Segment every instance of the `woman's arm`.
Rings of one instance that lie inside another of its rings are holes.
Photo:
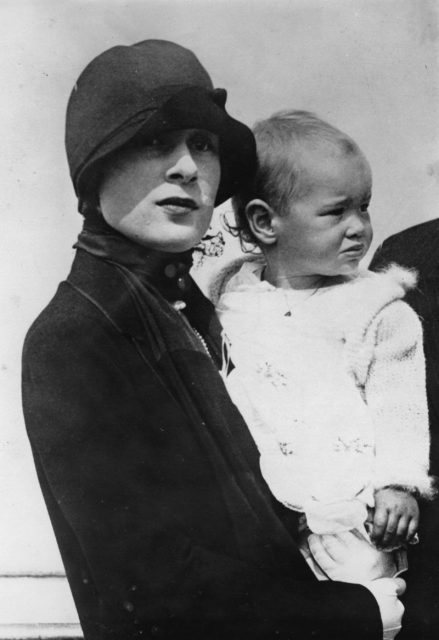
[[[221,521],[221,505],[211,505],[210,496],[220,496],[220,489],[209,475],[207,461],[194,464],[201,451],[171,394],[165,393],[152,368],[148,371],[127,338],[119,336],[97,313],[84,320],[67,316],[41,324],[27,336],[23,364],[23,397],[26,422],[42,486],[83,625],[91,631],[89,637],[130,638],[158,636],[204,640],[290,638],[300,633],[301,639],[314,638],[325,640],[354,636],[358,640],[379,640],[382,633],[378,605],[368,590],[357,585],[296,580],[293,566],[289,577],[278,577],[260,566],[256,557],[254,563],[242,562],[233,546],[233,523]]]

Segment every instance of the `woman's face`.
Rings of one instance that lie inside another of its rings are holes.
[[[122,234],[145,247],[162,251],[181,252],[196,246],[209,227],[220,180],[219,144],[217,135],[207,131],[196,129],[183,129],[164,133],[148,141],[140,147],[121,152],[106,170],[100,189],[100,204],[103,216],[107,223]]]

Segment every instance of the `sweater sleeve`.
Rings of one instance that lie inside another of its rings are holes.
[[[429,433],[425,375],[425,365],[422,341],[422,329],[420,321],[414,311],[403,301],[397,300],[384,307],[371,324],[365,337],[365,342],[372,343],[373,355],[366,380],[365,389],[366,401],[372,413],[375,429],[376,455],[375,478],[374,483],[376,488],[393,484],[403,485],[418,490],[423,497],[430,498],[433,493],[431,479],[428,475],[429,457]]]

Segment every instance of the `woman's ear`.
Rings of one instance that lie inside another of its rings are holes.
[[[245,212],[250,229],[255,237],[261,245],[270,245],[275,243],[277,239],[276,231],[272,224],[274,215],[275,215],[273,209],[264,201],[260,199],[253,199],[246,205]]]

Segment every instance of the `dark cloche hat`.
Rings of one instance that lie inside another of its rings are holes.
[[[232,196],[243,182],[249,178],[254,170],[256,154],[253,134],[247,126],[229,116],[225,109],[226,93],[225,89],[215,89],[207,72],[190,50],[171,42],[160,40],[147,40],[130,46],[115,46],[93,59],[81,74],[71,94],[67,109],[65,142],[71,177],[77,195],[81,201],[94,191],[99,181],[99,173],[105,159],[117,150],[140,138],[153,136],[167,130],[190,128],[202,128],[218,134],[220,143],[221,179],[216,201],[216,206]]]

